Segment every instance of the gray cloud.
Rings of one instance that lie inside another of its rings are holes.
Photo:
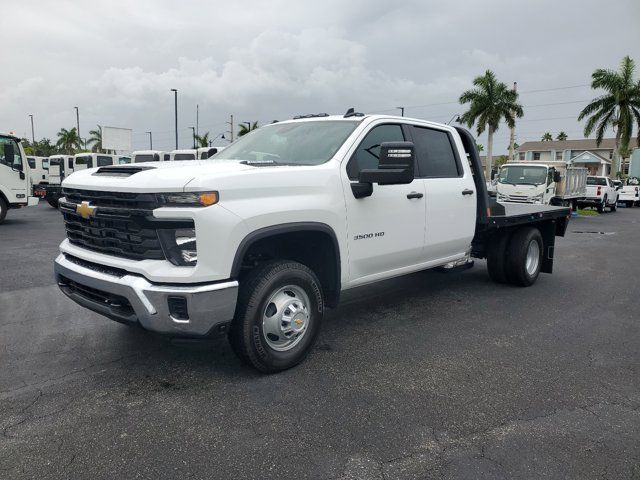
[[[313,111],[340,113],[352,105],[365,112],[392,112],[395,106],[407,106],[407,115],[445,122],[462,109],[454,102],[475,76],[490,68],[505,82],[518,81],[526,116],[517,126],[518,141],[538,138],[545,131],[565,130],[572,138],[581,135],[581,126],[574,120],[583,103],[595,95],[588,87],[590,73],[597,67],[615,68],[623,55],[630,54],[640,63],[640,8],[636,0],[623,0],[606,4],[594,0],[517,2],[502,0],[455,2],[358,0],[313,2],[295,1],[194,2],[142,1],[45,2],[12,0],[3,9],[12,19],[0,32],[0,44],[11,47],[3,53],[3,73],[0,78],[0,129],[30,136],[28,114],[35,114],[37,137],[54,137],[59,128],[75,125],[74,105],[80,106],[82,135],[97,124],[127,127],[134,129],[134,148],[146,147],[146,131],[153,130],[155,147],[173,147],[172,88],[178,88],[181,146],[189,146],[189,126],[195,125],[195,104],[200,104],[200,130],[216,134],[227,129],[224,123],[232,112],[237,121],[269,121]],[[504,152],[509,132],[502,127],[496,138],[496,153]],[[569,86],[576,88],[535,92]]]

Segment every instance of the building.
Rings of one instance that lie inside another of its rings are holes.
[[[615,144],[615,138],[605,138],[598,147],[595,139],[583,139],[559,141],[532,141],[523,143],[516,151],[516,159],[520,161],[547,161],[554,160],[567,162],[579,167],[586,167],[591,175],[610,175],[611,166]],[[622,159],[621,171],[625,174],[633,176],[640,176],[640,151],[636,139],[632,139],[630,143],[631,156]]]

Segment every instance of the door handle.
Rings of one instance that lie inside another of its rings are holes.
[[[470,195],[474,194],[474,191],[470,189],[466,189],[462,191],[462,195]]]
[[[408,194],[407,193],[407,198],[410,199],[419,199],[423,197],[423,194],[418,192],[417,192],[414,191]]]

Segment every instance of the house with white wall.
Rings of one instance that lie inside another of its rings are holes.
[[[573,165],[587,168],[590,175],[609,175],[611,167],[615,145],[615,138],[605,138],[598,146],[595,139],[582,139],[558,141],[532,141],[523,143],[516,151],[516,160],[523,161],[547,161],[551,160],[564,161]],[[622,159],[621,171],[625,174],[633,176],[640,176],[640,151],[636,139],[632,139],[630,145],[631,155]],[[638,173],[634,174],[637,169]]]

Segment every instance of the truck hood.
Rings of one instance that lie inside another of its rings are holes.
[[[231,176],[235,176],[245,171],[255,170],[256,167],[246,165],[234,160],[203,160],[201,161],[152,162],[107,167],[112,172],[121,171],[125,173],[130,170],[131,175],[123,176],[98,173],[99,169],[104,167],[81,170],[70,175],[63,181],[63,187],[103,191],[144,192],[161,192],[184,191],[186,185],[196,179],[205,177],[219,179]]]

